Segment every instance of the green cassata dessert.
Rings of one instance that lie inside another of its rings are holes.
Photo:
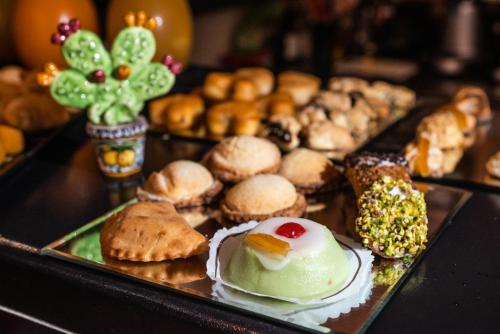
[[[297,298],[303,300],[311,300],[326,297],[333,294],[343,288],[349,275],[348,261],[344,252],[328,229],[324,226],[306,219],[282,217],[275,217],[262,222],[247,234],[232,256],[224,274],[224,279],[246,290],[270,296],[285,298]]]
[[[388,176],[384,176],[372,185],[358,200],[359,216],[356,220],[356,230],[362,239],[364,245],[383,257],[390,258],[401,258],[405,256],[415,256],[425,249],[428,229],[427,225],[426,204],[424,198],[424,194],[412,188],[411,184],[407,183],[402,180],[396,180]]]
[[[115,39],[112,45],[111,52],[108,53],[99,37],[91,31],[80,30],[80,23],[78,19],[73,19],[66,23],[59,24],[58,31],[52,37],[52,43],[61,45],[62,54],[70,68],[63,71],[58,71],[54,64],[48,64],[45,69],[45,73],[41,73],[38,80],[40,84],[49,85],[52,96],[60,104],[67,107],[82,109],[87,109],[89,120],[95,124],[113,125],[131,122],[137,119],[139,113],[143,108],[146,100],[165,94],[170,90],[175,81],[175,76],[182,68],[180,64],[175,62],[171,56],[164,56],[162,63],[152,63],[151,60],[155,53],[156,45],[154,36],[151,30],[156,27],[156,22],[153,17],[146,21],[144,12],[140,12],[136,14],[130,13],[124,18],[129,27],[124,28]]]

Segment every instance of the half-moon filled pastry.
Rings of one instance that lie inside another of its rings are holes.
[[[232,99],[238,101],[249,102],[253,101],[257,98],[258,94],[257,88],[252,80],[245,78],[237,78],[234,82],[232,89]]]
[[[101,232],[100,240],[103,256],[122,260],[139,261],[143,262],[172,260],[182,258],[186,258],[204,253],[208,250],[208,241],[204,236],[192,228],[176,211],[172,204],[164,202],[138,202],[115,214],[107,220]]]
[[[302,127],[295,117],[286,115],[273,115],[265,122],[261,135],[267,138],[276,144],[285,151],[289,151],[299,146],[300,144],[300,140],[299,136]]]
[[[400,179],[406,182],[412,182],[408,170],[408,163],[403,155],[392,153],[382,153],[384,154],[364,152],[365,153],[353,154],[346,157],[344,163],[345,169],[344,173],[354,190],[356,197],[359,198],[366,190],[370,188],[372,184],[383,176],[389,176],[397,180]]]
[[[226,101],[212,106],[207,113],[206,120],[208,129],[211,134],[220,136],[232,134],[235,135],[254,135],[258,132],[261,122],[262,114],[254,104],[240,101]]]
[[[205,166],[195,162],[184,160],[180,160],[167,164],[161,171],[152,173],[148,178],[143,188],[138,188],[138,195],[141,200],[162,201],[168,202],[172,204],[177,208],[197,206],[207,204],[213,201],[223,188],[222,183],[214,178]]]
[[[278,83],[277,92],[286,92],[290,94],[295,102],[297,106],[302,106],[309,102],[314,95],[319,91],[321,80],[317,77],[309,74],[293,71],[286,71],[278,74]]]
[[[338,187],[341,180],[341,175],[337,170],[331,161],[322,154],[314,151],[303,148],[298,148],[283,157],[279,174],[288,179],[296,188],[299,192],[307,194],[328,191]]]
[[[142,263],[129,261],[117,260],[110,258],[105,258],[105,263],[109,266],[127,274],[146,279],[172,284],[184,284],[200,280],[206,278],[206,260],[199,256],[195,256],[188,259],[180,259],[168,261]]]
[[[175,94],[151,102],[149,108],[149,114],[151,121],[154,125],[165,127],[170,131],[177,131],[190,129],[197,124],[204,111],[204,102],[200,96],[192,94]]]
[[[267,139],[248,136],[238,136],[225,139],[212,148],[204,158],[206,165],[216,178],[225,182],[238,182],[249,177],[259,174],[266,174],[278,172],[281,161],[281,155],[278,147]]]
[[[292,183],[285,178],[279,175],[257,175],[240,182],[230,189],[221,203],[221,211],[223,218],[237,224],[247,222],[250,220],[256,220],[260,221],[272,217],[280,216],[299,217],[304,214],[307,205],[304,196],[298,193]]]

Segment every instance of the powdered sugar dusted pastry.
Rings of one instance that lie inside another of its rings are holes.
[[[409,164],[410,171],[414,175],[437,177],[441,177],[444,173],[444,154],[439,148],[427,145],[428,146],[419,146],[414,142],[410,142],[405,148],[404,154]]]
[[[349,130],[335,125],[329,121],[324,121],[322,122],[317,122],[310,125],[305,129],[304,133],[306,141],[305,145],[309,148],[321,151],[329,155],[343,154],[348,153],[355,149],[355,142]]]
[[[282,150],[289,151],[299,146],[300,142],[299,135],[302,127],[295,117],[286,115],[272,115],[269,119],[264,125],[261,135],[269,139],[279,146]]]
[[[458,123],[454,115],[450,113],[434,113],[425,117],[420,123],[417,128],[417,142],[422,138],[429,140],[431,145],[444,149],[449,148],[462,147],[464,143],[464,136],[458,125]]]
[[[179,259],[201,254],[208,250],[208,241],[204,236],[192,228],[176,211],[172,204],[164,202],[138,202],[115,214],[106,221],[100,235],[100,242],[103,256],[123,260],[147,262]]]
[[[279,175],[258,175],[247,179],[237,184],[227,192],[224,199],[221,203],[221,211],[224,218],[233,222],[238,223],[248,222],[250,220],[256,220],[260,221],[272,217],[279,216],[298,217],[302,216],[306,208],[306,202],[304,196],[298,193],[292,183],[285,178]]]
[[[347,93],[355,91],[359,92],[363,92],[365,88],[369,86],[369,83],[365,80],[359,78],[351,77],[332,77],[329,81],[328,88],[329,86],[329,90],[335,91],[339,91]]]
[[[326,158],[323,154],[304,148],[299,148],[284,156],[282,162],[279,174],[283,176],[293,183],[299,192],[307,194],[331,190],[339,186],[341,175],[330,160]]]
[[[278,147],[267,139],[260,138],[249,136],[238,136],[225,139],[212,148],[205,158],[206,165],[215,177],[225,182],[237,182],[249,177],[260,174],[276,173],[279,169],[281,159],[281,155]]]
[[[143,188],[138,188],[138,195],[141,200],[163,201],[171,203],[177,208],[196,206],[210,203],[220,192],[223,187],[222,183],[214,178],[208,170],[202,165],[195,162],[184,160],[180,160],[168,164],[160,172],[154,172],[150,175]]]
[[[500,151],[498,151],[491,157],[489,159],[486,164],[486,168],[489,174],[493,177],[500,178]]]
[[[475,86],[464,86],[458,90],[455,94],[454,98],[454,102],[459,110],[473,114],[479,121],[486,121],[490,120],[492,116],[489,102],[488,97],[484,90],[479,87]]]
[[[286,71],[278,74],[278,83],[277,92],[286,92],[290,94],[295,102],[298,106],[302,106],[309,102],[314,95],[319,91],[321,81],[318,77],[312,75],[294,71]]]

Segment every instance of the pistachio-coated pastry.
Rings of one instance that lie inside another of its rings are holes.
[[[415,256],[425,249],[425,245],[427,241],[427,219],[426,206],[423,193],[413,189],[411,185],[402,180],[396,180],[388,176],[384,176],[373,184],[358,200],[359,216],[356,220],[356,232],[360,235],[363,245],[383,257],[388,258],[401,258],[405,256]]]

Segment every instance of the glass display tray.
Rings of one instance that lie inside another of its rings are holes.
[[[132,279],[143,283],[178,292],[192,298],[197,298],[230,308],[245,312],[253,316],[263,318],[269,321],[278,321],[294,328],[311,332],[328,332],[357,333],[365,331],[425,254],[452,219],[461,206],[469,199],[470,193],[463,190],[437,185],[419,183],[415,185],[425,193],[429,218],[428,246],[426,250],[413,260],[395,261],[376,258],[373,267],[373,286],[370,297],[365,303],[334,319],[328,317],[329,308],[309,310],[300,317],[294,315],[294,311],[289,318],[277,317],[251,307],[235,306],[213,295],[214,282],[206,276],[205,264],[207,255],[187,259],[154,263],[141,263],[113,260],[104,260],[100,254],[99,233],[106,219],[116,212],[135,202],[135,198],[43,248],[42,254],[114,274],[125,279]],[[347,226],[356,214],[354,196],[347,190],[340,192],[310,199],[310,203],[306,217],[327,226],[339,234],[348,235]],[[216,216],[218,212],[216,209],[195,210],[182,213],[198,231],[210,238],[220,228]],[[206,217],[207,213],[211,218],[205,219],[192,219],[196,217]]]

